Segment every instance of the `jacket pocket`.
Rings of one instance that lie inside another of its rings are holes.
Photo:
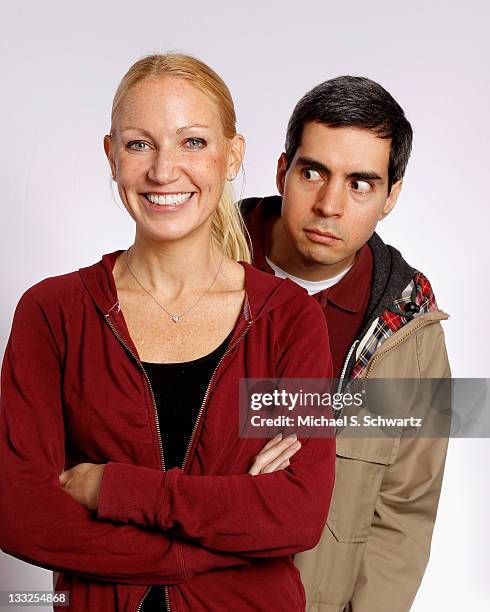
[[[386,468],[393,462],[399,439],[393,438],[348,438],[338,437],[336,455],[336,478],[327,523],[329,529],[337,541],[345,543],[354,543],[365,542],[369,535],[377,499]]]
[[[306,612],[351,612],[351,607],[350,603],[340,604],[328,604],[320,602],[307,602]]]

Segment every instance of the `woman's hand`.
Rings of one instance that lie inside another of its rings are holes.
[[[93,510],[97,510],[99,493],[105,465],[103,464],[81,463],[68,470],[62,472],[59,478],[62,488],[68,493],[77,501],[89,509]]]
[[[62,473],[59,478],[62,488],[77,501],[89,509],[97,511],[99,493],[105,464],[81,463]],[[301,448],[301,444],[294,435],[283,439],[280,434],[269,441],[255,458],[248,473],[254,475],[261,473],[269,473],[286,468],[290,464],[289,459]]]
[[[301,448],[301,443],[297,440],[296,433],[283,439],[281,434],[279,434],[269,441],[255,458],[253,463],[248,473],[254,475],[261,473],[269,473],[283,469],[290,465],[289,459]]]

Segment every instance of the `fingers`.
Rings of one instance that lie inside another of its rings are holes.
[[[282,463],[290,458],[302,445],[297,441],[296,434],[292,434],[286,438],[282,439],[280,435],[275,437],[267,443],[256,457],[249,471],[250,474],[255,475],[262,473],[273,471],[279,467]]]
[[[282,439],[282,435],[280,434],[266,444],[255,458],[253,463],[249,471],[250,474],[256,475],[261,472],[262,472],[266,465],[275,459],[287,448],[295,442],[295,435]]]
[[[282,433],[280,433],[270,440],[264,446],[261,451],[262,452],[274,446],[279,442],[282,440]]]
[[[301,448],[301,444],[298,440],[292,444],[286,449],[276,458],[268,463],[261,471],[261,473],[271,473],[279,469],[285,469],[279,467],[286,462],[289,466],[289,459]]]

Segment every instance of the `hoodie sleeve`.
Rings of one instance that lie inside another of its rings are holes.
[[[98,521],[96,516],[73,499],[59,484],[59,475],[64,469],[65,434],[61,396],[62,378],[62,352],[49,323],[49,315],[39,301],[40,289],[31,288],[21,299],[17,307],[3,362],[1,379],[0,432],[0,548],[12,556],[47,569],[67,572],[105,581],[133,584],[174,584],[186,581],[194,574],[231,565],[242,565],[245,560],[207,550],[167,533],[151,531],[136,525],[124,525]]]
[[[326,519],[334,482],[335,443],[334,438],[309,438],[302,440],[302,448],[294,455],[288,468],[271,474],[218,476],[200,476],[186,475],[180,469],[174,468],[165,473],[143,467],[109,462],[105,469],[99,498],[98,517],[150,525],[189,539],[211,549],[236,553],[253,557],[270,557],[288,555],[314,547],[321,535]],[[290,316],[287,325],[279,319],[271,322],[277,330],[276,373],[278,378],[331,378],[332,370],[326,325],[323,313],[317,303],[302,292],[299,297],[287,305]]]

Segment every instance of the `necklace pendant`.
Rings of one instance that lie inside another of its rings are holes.
[[[174,322],[176,323],[180,321],[179,320],[180,317],[176,315],[174,315],[171,317],[173,321]]]

